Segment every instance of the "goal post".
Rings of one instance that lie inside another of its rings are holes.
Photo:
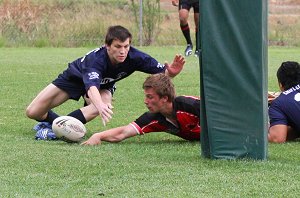
[[[250,158],[263,160],[267,158],[267,123],[268,119],[267,112],[267,58],[268,54],[267,47],[267,26],[268,0],[200,0],[200,21],[199,25],[200,31],[200,41],[198,44],[201,49],[201,55],[199,56],[200,66],[201,123],[201,155],[207,158],[212,158],[216,159],[221,158],[229,159],[244,158]]]

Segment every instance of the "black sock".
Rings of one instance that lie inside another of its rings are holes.
[[[71,116],[79,120],[84,124],[88,123],[87,122],[81,110],[79,109],[76,110],[68,114],[68,116]]]
[[[190,31],[189,24],[185,24],[187,25],[180,26],[183,34],[186,40],[187,44],[193,45],[192,44],[192,43],[190,35]]]
[[[49,110],[47,114],[47,115],[46,119],[42,120],[38,120],[36,121],[43,122],[50,122],[48,123],[52,124],[54,120],[58,117],[60,116],[51,110]]]

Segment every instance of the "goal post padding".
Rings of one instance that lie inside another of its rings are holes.
[[[229,159],[244,158],[263,159],[267,159],[267,54],[267,19],[268,5],[267,0],[200,0],[200,41],[199,46],[203,49],[199,58],[200,63],[201,123],[201,153],[204,157],[216,159],[220,158]]]

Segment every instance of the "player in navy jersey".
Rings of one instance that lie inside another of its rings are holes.
[[[296,62],[289,61],[282,63],[277,72],[277,77],[280,89],[282,91],[280,95],[273,100],[270,105],[269,110],[270,127],[269,129],[268,138],[269,142],[282,143],[287,141],[294,140],[300,137],[300,65]]]
[[[149,76],[144,82],[143,86],[145,97],[144,102],[149,110],[133,122],[125,126],[114,128],[101,132],[93,134],[88,140],[82,143],[82,145],[96,145],[101,143],[101,141],[114,142],[119,142],[127,138],[153,132],[166,132],[184,139],[192,141],[200,141],[200,101],[198,97],[190,96],[180,96],[176,97],[174,86],[170,78],[163,74],[155,74]]]
[[[142,52],[131,46],[132,35],[127,29],[121,26],[112,26],[108,28],[105,40],[105,45],[90,52],[84,56],[70,63],[65,71],[58,76],[54,81],[41,91],[26,109],[26,115],[30,118],[41,122],[33,128],[37,131],[37,139],[47,139],[47,132],[51,131],[51,123],[59,116],[50,109],[60,105],[69,99],[79,100],[83,96],[87,105],[68,114],[78,119],[84,124],[93,119],[99,115],[102,119],[104,126],[112,117],[112,96],[115,90],[115,83],[120,80],[130,75],[135,71],[139,71],[151,74],[160,73],[164,73],[171,77],[176,76],[182,69],[185,62],[184,57],[180,55],[176,55],[172,64],[162,64],[147,54]],[[45,127],[47,130],[42,131]]]
[[[192,54],[193,50],[193,43],[190,34],[190,29],[188,21],[189,13],[190,10],[193,6],[194,15],[195,31],[196,43],[195,56],[199,56],[199,51],[197,43],[198,43],[198,36],[199,28],[198,30],[199,18],[199,0],[172,0],[172,5],[177,6],[178,6],[179,19],[180,23],[180,27],[183,34],[187,43],[187,46],[185,50],[185,56],[189,56]]]

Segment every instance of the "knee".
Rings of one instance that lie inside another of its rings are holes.
[[[189,24],[188,23],[188,22],[186,18],[181,17],[179,18],[180,24],[181,26]]]
[[[25,112],[27,117],[31,119],[38,119],[37,116],[37,115],[33,108],[29,106],[27,107]]]

